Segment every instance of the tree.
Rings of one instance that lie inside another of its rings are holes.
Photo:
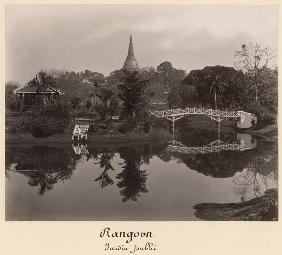
[[[255,93],[255,102],[258,102],[259,97],[258,96],[258,91],[263,79],[263,70],[266,68],[273,68],[275,65],[275,60],[276,56],[272,50],[268,47],[265,47],[257,43],[251,43],[247,45],[245,44],[242,45],[240,50],[235,51],[235,57],[236,59],[234,64],[236,68],[241,70],[246,73],[249,78],[252,89],[254,89]]]
[[[216,110],[217,108],[217,99],[218,95],[221,95],[224,90],[226,86],[226,83],[225,83],[221,81],[220,80],[220,76],[216,76],[214,81],[212,81],[210,88],[210,92],[214,97],[214,106]]]
[[[19,87],[19,84],[16,82],[12,81],[9,81],[5,83],[5,96],[10,96],[14,94],[13,92],[15,92],[13,91]]]
[[[115,110],[114,107],[116,108],[116,106],[114,103],[114,94],[112,91],[102,88],[101,87],[95,95],[100,99],[101,103],[101,104],[96,105],[96,109],[102,118],[102,119],[107,121],[109,116],[113,114]]]
[[[95,83],[100,84],[105,82],[105,78],[103,74],[101,73],[96,72],[94,71],[95,72],[88,70],[83,71],[85,72],[80,72],[79,74],[81,79],[82,79],[84,83]]]
[[[71,105],[72,103],[72,108],[75,109],[79,109],[79,106],[81,102],[81,99],[78,97],[73,97],[70,99]]]
[[[48,102],[44,105],[33,112],[31,123],[31,132],[33,136],[38,137],[45,137],[59,133],[63,133],[68,127],[72,118],[72,116],[69,103],[62,100],[58,100],[53,103]]]
[[[48,70],[45,69],[40,71],[46,73],[47,76],[52,77],[52,86],[59,89],[62,89],[62,86],[64,82],[67,78],[68,74],[68,72],[64,70],[53,69],[49,69],[50,70]]]
[[[146,96],[147,101],[151,104],[162,103],[166,101],[167,99],[167,89],[164,83],[163,84],[163,79],[160,73],[156,71],[153,67],[146,67],[141,69],[141,71],[142,79],[147,80],[148,80],[148,82],[144,92]]]
[[[125,75],[123,70],[114,70],[116,71],[112,71],[106,79],[107,87],[117,95],[119,92],[118,86],[121,82]]]
[[[170,62],[166,61],[162,63],[155,69],[152,67],[145,67],[141,69],[141,75],[144,80],[149,80],[145,90],[145,94],[148,101],[151,104],[157,105],[160,104],[168,103],[171,108],[179,107],[181,102],[178,91],[181,82],[185,76],[185,72],[186,71],[174,68]]]
[[[136,72],[130,73],[125,70],[124,72],[125,76],[121,78],[121,84],[119,84],[118,88],[120,89],[121,93],[120,92],[119,97],[123,102],[123,113],[127,120],[131,121],[134,120],[140,119],[140,118],[142,114],[145,109],[147,103],[146,103],[144,91],[148,81],[141,78],[140,73]]]
[[[194,106],[202,106],[209,107],[213,105],[217,108],[237,108],[244,103],[244,99],[242,95],[245,88],[245,79],[244,75],[242,71],[238,71],[231,67],[219,66],[208,66],[201,70],[192,70],[186,77],[182,82],[180,90],[180,94],[183,104],[183,108],[190,104],[189,100],[191,100]]]
[[[46,93],[45,93],[48,87],[53,85],[53,78],[45,72],[44,71],[40,71],[36,76],[34,80],[33,81],[38,87],[38,92],[43,92],[43,101],[45,105],[47,103],[46,98]]]
[[[263,68],[262,72],[262,76],[261,83],[259,89],[260,100],[260,104],[269,108],[271,112],[277,113],[278,109],[278,69],[276,68],[273,70],[269,68]]]
[[[103,74],[94,71],[86,70],[82,72],[67,71],[61,70],[57,70],[53,69],[51,70],[43,71],[46,72],[48,76],[52,77],[52,86],[60,89],[65,92],[65,97],[70,99],[75,97],[80,98],[81,101],[86,101],[89,97],[89,93],[95,93],[96,89],[96,85],[102,86],[105,82],[105,78]]]
[[[172,108],[176,108],[181,107],[182,103],[182,99],[180,95],[180,88],[179,84],[172,86],[170,92],[168,94],[168,104],[170,109]]]
[[[6,109],[11,110],[9,111],[14,111],[19,110],[19,103],[13,91],[19,87],[19,84],[17,82],[9,81],[10,82],[6,82],[5,87],[5,103]]]
[[[181,84],[181,81],[184,79],[185,75],[185,71],[183,70],[174,68],[170,62],[166,61],[157,66],[157,71],[158,73],[161,77],[161,81],[163,85],[166,89],[167,98],[168,102],[170,108],[174,108],[179,107],[182,105],[180,96],[179,95],[179,88]]]

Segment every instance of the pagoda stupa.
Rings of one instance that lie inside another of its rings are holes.
[[[126,70],[128,72],[133,73],[135,71],[139,71],[139,67],[135,57],[134,54],[134,49],[132,40],[132,36],[130,34],[130,39],[129,43],[128,54],[123,66],[122,70]]]

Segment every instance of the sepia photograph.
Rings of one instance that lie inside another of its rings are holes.
[[[5,221],[278,221],[278,56],[278,5],[113,5],[100,4],[84,5],[24,5],[10,4],[5,6]]]

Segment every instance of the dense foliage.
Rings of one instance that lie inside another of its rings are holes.
[[[231,108],[237,109],[242,106],[242,102],[244,101],[242,94],[245,86],[245,78],[243,72],[237,71],[233,67],[215,66],[210,67],[208,66],[201,70],[194,70],[189,73],[183,81],[180,90],[180,96],[182,99],[182,107],[191,106],[198,106],[200,105],[208,107],[224,109],[225,108]]]
[[[256,114],[259,118],[261,125],[276,122],[278,107],[278,70],[276,66],[276,56],[271,48],[256,43],[256,44],[251,43],[249,44],[243,44],[240,50],[235,51],[235,66],[238,70],[242,70],[246,78],[246,86],[244,92],[244,97],[245,101],[244,108]]]
[[[155,70],[153,67],[145,68],[141,69],[143,79],[148,80],[148,84],[145,92],[149,103],[157,104],[159,103],[168,102],[169,106],[173,108],[180,99],[177,92],[180,85],[185,76],[185,71],[183,70],[174,68],[170,62],[166,61],[162,63]]]
[[[63,133],[67,129],[69,124],[71,120],[71,114],[70,105],[64,101],[60,100],[53,103],[49,103],[38,108],[33,114],[31,122],[31,133],[36,137],[43,137],[48,136],[59,133]]]
[[[14,90],[18,88],[19,86],[19,84],[15,82],[7,82],[5,85],[5,106],[7,110],[12,111],[20,111],[22,107],[21,102],[18,100],[17,99],[14,94]]]
[[[134,72],[132,73],[124,71],[125,75],[122,77],[121,82],[118,87],[120,90],[119,98],[122,100],[123,104],[123,109],[122,114],[128,121],[137,120],[142,118],[142,114],[146,111],[146,100],[144,95],[144,91],[147,83],[147,80],[143,80],[138,72]]]
[[[144,67],[139,72],[129,73],[119,70],[112,71],[107,77],[98,72],[87,70],[82,72],[51,70],[39,72],[28,84],[37,84],[39,92],[49,86],[61,89],[65,93],[63,97],[68,103],[61,101],[50,101],[44,96],[44,103],[38,104],[30,123],[19,117],[17,121],[9,121],[13,123],[10,130],[26,130],[30,128],[35,136],[45,136],[62,132],[68,127],[71,111],[75,117],[91,118],[102,122],[106,128],[112,129],[112,116],[117,115],[127,122],[118,124],[116,131],[126,133],[134,130],[138,132],[148,132],[155,128],[161,128],[166,126],[166,121],[161,121],[149,117],[148,109],[159,109],[193,107],[202,107],[226,110],[243,110],[256,114],[263,125],[276,122],[278,107],[278,69],[270,65],[273,61],[273,55],[268,47],[263,47],[257,44],[242,45],[240,50],[235,52],[235,67],[218,66],[207,66],[200,70],[191,70],[187,76],[184,70],[177,69],[168,61],[161,63],[156,69],[152,67]],[[23,111],[23,101],[16,98],[14,91],[19,85],[13,82],[7,82],[5,94],[6,111],[11,112],[18,112]]]
[[[275,67],[276,63],[275,59],[276,57],[272,49],[266,46],[261,45],[257,43],[253,44],[252,42],[248,44],[243,44],[240,50],[235,50],[235,60],[234,64],[236,68],[243,71],[247,75],[248,79],[248,86],[252,89],[255,101],[257,104],[260,98],[259,95],[259,89],[261,86],[265,77],[265,70],[271,68]]]
[[[206,67],[201,70],[192,70],[183,81],[179,89],[179,97],[182,99],[178,101],[178,107],[197,107],[201,106],[221,109],[238,110],[243,110],[254,113],[258,117],[260,122],[265,124],[275,123],[278,106],[278,68],[272,69],[265,67],[260,71],[260,83],[259,81],[256,91],[252,85],[252,80],[249,76],[250,74],[230,67],[218,66],[214,66],[210,67]]]

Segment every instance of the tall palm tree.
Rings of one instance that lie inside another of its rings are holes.
[[[111,103],[114,97],[114,93],[112,91],[102,88],[94,95],[99,98],[101,102],[100,107],[97,107],[97,109],[99,109],[102,119],[106,120],[107,122],[108,117],[111,113],[112,111],[111,107]]]
[[[217,80],[219,79],[217,77],[216,80],[212,82],[210,89],[210,96],[211,94],[214,98],[214,105],[215,109],[217,109],[217,105],[220,94],[221,95],[224,90],[226,86],[227,85],[223,82]]]

